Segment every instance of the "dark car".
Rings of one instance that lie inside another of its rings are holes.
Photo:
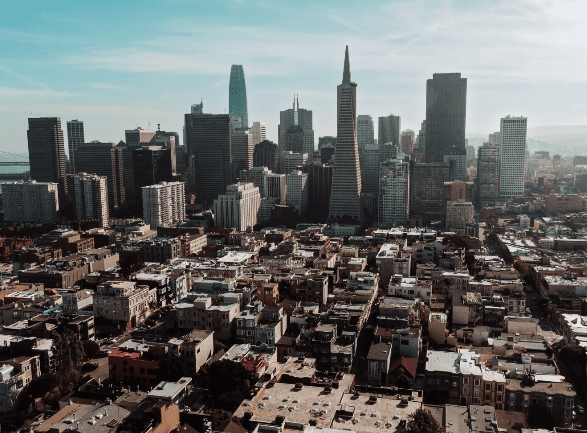
[[[99,363],[95,362],[91,363],[86,363],[81,367],[81,371],[86,371],[84,372],[91,371],[92,371],[98,368],[99,367]]]
[[[145,321],[145,323],[146,325],[151,327],[156,325],[156,321],[151,319],[149,319]]]

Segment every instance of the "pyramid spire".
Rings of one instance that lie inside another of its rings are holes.
[[[345,57],[344,66],[343,77],[342,84],[349,83],[351,82],[350,64],[349,59],[348,45],[346,46]]]

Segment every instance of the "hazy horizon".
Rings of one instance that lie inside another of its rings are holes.
[[[528,116],[528,128],[554,125],[582,126],[587,124],[585,89],[587,58],[580,54],[585,50],[587,5],[578,1],[500,1],[496,2],[434,1],[375,2],[367,6],[347,0],[329,4],[298,1],[294,7],[273,2],[241,0],[199,4],[185,0],[152,1],[129,1],[122,4],[96,2],[12,3],[6,6],[0,29],[4,49],[0,57],[1,94],[0,124],[5,132],[4,151],[27,152],[26,130],[28,117],[57,116],[64,122],[75,118],[85,122],[86,140],[117,141],[124,139],[124,129],[162,125],[161,129],[182,133],[183,115],[202,98],[205,112],[227,113],[230,65],[242,63],[246,77],[249,122],[265,121],[268,138],[276,142],[279,111],[291,108],[294,94],[298,94],[300,107],[313,110],[315,136],[336,135],[336,86],[341,83],[345,44],[349,46],[352,79],[357,83],[357,114],[368,114],[375,118],[393,113],[402,117],[402,129],[418,130],[425,117],[426,80],[437,72],[460,72],[468,81],[467,114],[467,135],[486,135],[499,129],[499,119],[509,114]]]

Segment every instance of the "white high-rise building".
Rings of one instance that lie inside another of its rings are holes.
[[[296,208],[300,216],[304,215],[307,209],[308,203],[309,188],[308,179],[308,174],[299,170],[295,170],[288,174],[287,175],[286,198],[286,203]]]
[[[403,160],[397,159],[392,159],[380,164],[379,179],[378,212],[379,224],[385,226],[392,227],[405,225],[409,217],[410,207],[409,196],[410,198],[410,185],[409,164]]]
[[[92,219],[99,220],[101,227],[108,227],[109,212],[108,197],[108,190],[107,177],[94,174],[82,173],[76,173],[78,174],[68,175],[69,189],[74,198],[75,220],[88,220]]]
[[[259,143],[266,140],[266,127],[265,122],[253,122],[250,132],[252,134],[253,146],[254,146]]]
[[[251,182],[244,183],[238,182],[238,183],[227,186],[225,194],[221,194],[214,201],[213,207],[215,218],[215,227],[220,227],[235,228],[240,231],[252,230],[258,221],[259,210],[261,205],[261,197],[258,188]]]
[[[167,224],[177,222],[185,221],[185,182],[162,182],[158,184],[147,186],[142,188],[143,205],[143,216],[144,222],[154,228],[162,224]]]
[[[8,222],[29,223],[55,223],[59,222],[59,207],[58,184],[46,182],[37,182],[33,180],[2,184],[2,193],[4,213],[4,221]]]
[[[286,198],[286,174],[276,174],[274,173],[266,167],[254,167],[249,170],[241,170],[239,177],[239,182],[251,182],[259,188],[261,198],[267,198],[278,199],[277,203],[285,202]]]
[[[527,118],[523,117],[514,117],[508,116],[501,119],[500,138],[500,149],[499,153],[500,161],[500,172],[499,193],[503,198],[524,196],[524,186],[526,155],[526,150]]]

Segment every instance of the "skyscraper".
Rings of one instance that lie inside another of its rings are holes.
[[[105,176],[101,176],[81,172],[68,176],[69,188],[74,199],[75,220],[87,220],[91,219],[98,220],[100,227],[108,227],[109,212],[107,180]]]
[[[526,154],[527,117],[514,117],[508,116],[501,119],[501,141],[499,154],[500,158],[500,181],[499,186],[500,196],[505,197],[515,197],[524,195],[524,185]]]
[[[185,220],[185,184],[182,182],[162,182],[158,184],[146,186],[142,188],[143,213],[143,219],[146,224],[151,224],[152,229],[161,224],[167,224],[175,222],[180,222]]]
[[[74,174],[77,172],[77,169],[75,161],[75,151],[80,144],[81,146],[85,142],[83,121],[76,120],[67,121],[67,134],[68,140],[69,162],[69,173]]]
[[[217,196],[224,193],[227,185],[232,182],[232,164],[230,116],[225,114],[194,114],[185,114],[185,121],[187,137],[187,146],[188,156],[193,156],[194,180],[194,191],[197,201],[211,205]]]
[[[27,132],[31,179],[40,182],[53,182],[58,184],[59,188],[59,194],[60,208],[64,209],[67,204],[66,168],[63,132],[61,128],[61,122],[59,117],[49,117],[45,118],[28,118],[29,128]]]
[[[231,132],[231,144],[233,173],[233,181],[235,181],[241,170],[248,170],[253,167],[253,159],[254,149],[253,138],[248,128],[237,128]]]
[[[400,144],[401,128],[401,117],[390,114],[389,116],[379,117],[378,122],[378,142],[380,145],[386,143],[392,143],[399,148],[401,143]]]
[[[261,199],[258,187],[251,183],[240,183],[228,185],[226,189],[226,193],[220,194],[214,202],[215,227],[234,227],[241,231],[252,230],[257,223],[259,210],[261,205]]]
[[[409,217],[410,207],[410,185],[409,164],[403,160],[397,159],[391,159],[381,163],[379,173],[378,216],[378,220],[380,225],[388,227],[400,226],[405,225]]]
[[[55,223],[59,222],[59,209],[58,184],[50,182],[38,182],[34,181],[22,181],[2,184],[4,217],[4,221],[8,222],[31,223]]]
[[[125,189],[123,173],[128,169],[134,176],[134,171],[130,171],[132,167],[124,167],[123,162],[123,153],[122,149],[118,148],[115,143],[108,143],[95,142],[91,143],[86,143],[77,147],[73,154],[76,162],[78,172],[93,173],[107,178],[108,188],[108,200],[109,206],[113,209],[119,209],[125,202]],[[134,190],[132,195],[134,196]]]
[[[467,78],[461,78],[461,73],[452,73],[442,74],[434,73],[432,79],[427,80],[426,113],[426,139],[425,162],[430,163],[446,163],[453,166],[454,180],[467,180],[466,169],[466,152],[465,145]]]
[[[279,170],[279,150],[278,145],[268,140],[264,140],[256,145],[254,150],[253,157],[253,167],[262,167],[264,166],[275,172]]]
[[[292,126],[298,126],[301,130],[303,134],[302,141],[303,152],[308,153],[308,157],[311,162],[313,159],[314,145],[314,135],[312,115],[312,110],[300,109],[299,106],[299,100],[295,96],[292,109],[285,110],[280,112],[280,123],[278,126],[278,144],[280,151],[294,150],[287,148],[287,140],[286,136]]]
[[[357,143],[358,145],[360,158],[362,158],[361,154],[366,145],[370,145],[374,144],[374,125],[372,117],[369,115],[358,115],[357,120]]]
[[[449,165],[442,163],[415,163],[413,166],[411,188],[410,210],[412,215],[439,218],[443,218],[443,205],[444,183],[450,180],[449,171]]]
[[[135,187],[135,196],[137,200],[142,200],[142,194],[141,189],[146,186],[153,185],[162,182],[171,182],[173,178],[171,159],[171,150],[163,148],[162,146],[145,146],[133,150],[134,181]]]
[[[240,125],[233,125],[236,127],[241,127],[248,128],[248,110],[245,77],[244,71],[242,65],[232,65],[230,77],[229,94],[229,115],[233,118],[240,118]]]
[[[337,88],[337,142],[328,222],[361,222],[361,209],[360,200],[362,189],[357,139],[356,108],[356,83],[351,82],[351,77],[348,46],[346,48],[342,83]]]
[[[361,158],[362,191],[364,194],[372,194],[376,197],[378,193],[379,183],[379,168],[380,164],[379,155],[379,146],[374,144],[369,144],[364,147]]]
[[[253,145],[256,145],[261,142],[266,140],[266,127],[265,122],[253,122],[251,129],[251,133],[253,138]]]
[[[327,219],[329,213],[330,199],[332,186],[333,170],[333,166],[325,164],[314,164],[303,165],[302,171],[308,174],[308,200],[307,221],[314,222],[324,223]]]
[[[488,142],[483,144],[478,150],[477,169],[477,186],[476,190],[482,205],[486,200],[497,199],[499,195],[499,146]]]
[[[407,155],[412,155],[416,137],[413,130],[408,129],[402,132],[401,139],[401,152]]]

